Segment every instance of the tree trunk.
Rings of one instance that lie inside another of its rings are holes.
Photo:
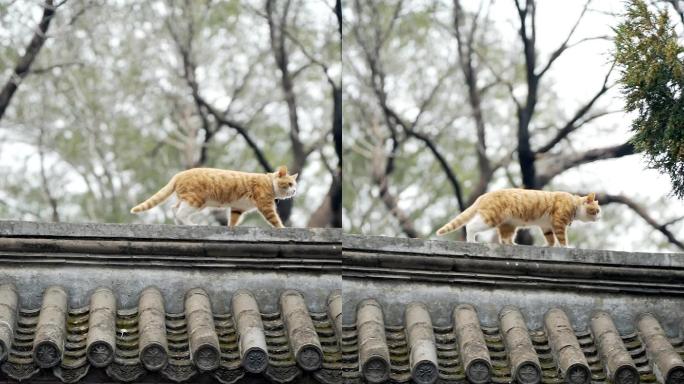
[[[43,6],[44,10],[38,28],[35,32],[24,54],[16,65],[9,79],[0,92],[0,120],[1,120],[14,94],[18,88],[20,83],[28,74],[31,66],[47,38],[46,34],[55,13],[55,9],[53,4],[53,0],[46,0]]]
[[[328,192],[323,202],[311,216],[307,225],[307,227],[324,227],[341,228],[342,224],[342,194],[341,175],[338,171],[337,174],[332,181]]]

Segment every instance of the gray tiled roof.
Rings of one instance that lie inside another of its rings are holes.
[[[341,330],[340,230],[270,230],[247,228],[192,227],[88,224],[83,225],[0,222],[0,381],[61,382],[230,383],[341,383],[341,355],[338,338]]]
[[[284,291],[280,296],[281,307],[278,312],[260,313],[256,299],[248,290],[237,291],[231,297],[231,313],[212,313],[210,299],[203,289],[191,289],[185,295],[185,310],[177,314],[164,311],[164,296],[158,288],[150,287],[140,293],[138,308],[116,308],[115,293],[106,288],[98,288],[90,295],[90,305],[79,308],[68,308],[67,303],[67,290],[59,286],[47,287],[41,307],[34,309],[17,308],[19,293],[12,284],[0,285],[0,345],[3,361],[1,369],[4,374],[16,380],[28,380],[39,374],[41,368],[47,369],[64,382],[77,382],[94,369],[102,369],[110,378],[122,381],[135,381],[153,372],[173,382],[188,381],[202,374],[210,376],[223,383],[233,383],[249,373],[259,374],[277,382],[294,382],[307,371],[324,383],[338,382],[341,355],[335,331],[335,308],[341,308],[339,291],[330,295],[330,312],[308,312],[304,295],[294,290]]]
[[[273,230],[198,227],[48,224],[0,222],[0,380],[28,379],[32,382],[96,382],[123,381],[135,382],[344,383],[526,383],[649,383],[684,384],[684,254],[657,254],[475,244],[340,235],[339,231],[289,229]]]
[[[684,342],[681,337],[667,337],[654,314],[645,313],[640,316],[633,331],[619,333],[608,312],[594,312],[589,328],[575,328],[563,310],[554,307],[545,314],[543,328],[528,330],[523,312],[514,307],[502,307],[498,324],[491,326],[484,325],[479,321],[475,307],[468,304],[455,305],[453,312],[453,324],[438,326],[430,322],[429,307],[422,303],[408,303],[402,325],[389,325],[377,301],[370,299],[358,303],[356,324],[344,325],[342,344],[343,378],[347,383],[378,383],[388,379],[398,383],[461,383],[466,380],[472,383],[510,383],[514,379],[520,383],[637,383],[684,383]]]
[[[343,300],[342,365],[344,382],[349,383],[465,383],[607,383],[634,384],[641,383],[684,384],[684,254],[654,254],[445,242],[374,237],[348,236],[343,239]]]

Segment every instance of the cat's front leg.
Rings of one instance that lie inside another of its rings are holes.
[[[566,238],[567,226],[565,223],[559,222],[554,222],[553,227],[553,233],[558,242],[558,246],[561,247],[567,247],[567,240]]]
[[[514,225],[502,224],[497,227],[497,230],[499,235],[499,239],[501,244],[514,244],[513,240],[517,229]]]
[[[260,202],[257,206],[258,211],[262,214],[265,219],[273,226],[277,228],[283,228],[284,226],[277,212],[275,203],[271,201],[267,203],[265,202]]]

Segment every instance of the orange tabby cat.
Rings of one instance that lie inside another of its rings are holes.
[[[560,246],[567,246],[566,234],[567,228],[575,218],[581,221],[597,221],[600,216],[600,208],[593,192],[583,197],[564,192],[552,192],[535,190],[515,189],[505,189],[484,194],[477,199],[475,203],[437,231],[439,236],[456,230],[466,224],[467,241],[471,242],[476,241],[476,233],[496,227],[499,236],[500,242],[506,244],[513,244],[513,240],[518,227],[540,226],[549,246],[556,245],[556,238]]]
[[[275,199],[285,199],[292,198],[296,192],[296,182],[297,174],[289,175],[285,166],[281,166],[276,172],[262,174],[207,168],[195,168],[180,172],[173,176],[169,183],[147,200],[133,208],[131,212],[136,213],[148,210],[163,202],[175,192],[179,202],[173,206],[176,224],[194,224],[190,219],[195,214],[205,207],[228,207],[229,226],[236,226],[245,212],[257,209],[268,222],[275,227],[284,227],[276,211]]]

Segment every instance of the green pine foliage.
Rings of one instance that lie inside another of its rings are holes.
[[[621,69],[621,81],[628,111],[635,111],[638,115],[631,125],[634,135],[632,140],[637,148],[645,153],[651,166],[670,176],[674,193],[678,198],[684,198],[684,98],[682,94],[684,86],[684,48],[680,44],[666,12],[652,13],[643,0],[630,0],[625,19],[616,29],[616,61]]]

